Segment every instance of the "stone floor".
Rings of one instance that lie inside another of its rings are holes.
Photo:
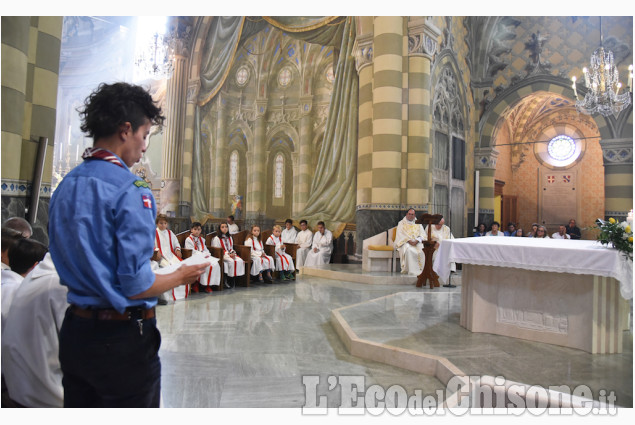
[[[163,339],[161,350],[163,403],[165,407],[301,407],[305,405],[306,388],[319,381],[315,394],[326,396],[328,407],[340,407],[341,386],[329,386],[328,376],[361,376],[365,387],[377,384],[385,389],[394,384],[400,384],[409,395],[420,389],[425,396],[446,388],[437,378],[349,355],[330,323],[331,310],[356,305],[341,312],[360,338],[445,357],[467,374],[499,376],[518,382],[543,385],[588,385],[597,394],[598,389],[615,390],[619,405],[632,407],[632,331],[624,333],[624,354],[591,355],[582,351],[488,334],[473,334],[459,326],[460,296],[460,274],[452,281],[458,288],[414,288],[414,279],[393,275],[388,284],[366,284],[344,279],[340,272],[356,273],[355,267],[335,266],[337,280],[304,273],[294,282],[255,285],[251,287],[193,295],[188,299],[157,308],[158,323]],[[394,293],[398,308],[386,309],[384,303],[371,301]]]

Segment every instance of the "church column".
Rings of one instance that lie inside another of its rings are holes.
[[[407,161],[404,168],[407,168],[407,185],[406,202],[409,207],[413,207],[419,212],[427,212],[430,199],[430,191],[432,179],[430,163],[431,145],[431,126],[432,122],[431,105],[431,64],[438,45],[436,40],[440,34],[438,30],[430,26],[424,19],[408,23],[409,57],[408,110],[408,134]]]
[[[181,171],[183,144],[183,135],[187,87],[186,64],[188,53],[186,44],[184,40],[177,38],[172,41],[174,50],[173,67],[173,74],[167,81],[166,101],[165,112],[166,118],[162,151],[162,182],[161,186],[159,212],[176,215],[179,211],[179,202],[181,195]]]
[[[294,199],[293,213],[296,214],[304,210],[307,201],[310,195],[310,189],[312,173],[311,164],[312,150],[311,148],[313,135],[311,113],[313,96],[305,96],[300,98],[300,111],[301,115],[299,133],[299,159],[298,180],[296,185],[297,195]]]
[[[404,57],[404,18],[392,16],[374,17],[372,43],[373,57],[372,77],[373,81],[372,94],[372,147],[364,146],[358,155],[363,168],[358,170],[358,180],[362,180],[358,192],[358,200],[356,222],[361,224],[358,229],[358,240],[362,240],[394,225],[398,220],[402,206],[402,188],[405,184],[405,178],[402,178],[403,153],[406,143],[404,136],[405,131],[404,102],[404,68],[408,69]],[[359,204],[359,193],[367,193],[370,188],[370,198],[368,203]],[[361,243],[359,243],[357,255],[361,254]],[[360,88],[364,83],[360,80]]]
[[[247,203],[246,218],[250,220],[259,220],[264,216],[265,202],[265,181],[266,177],[265,168],[265,164],[266,160],[265,155],[266,120],[267,103],[266,99],[256,100],[256,118],[254,126],[253,155],[253,162],[251,172],[251,189],[247,195]]]
[[[475,165],[475,169],[479,171],[479,191],[478,222],[491,223],[494,219],[495,182],[495,177],[496,163],[499,153],[494,147],[486,147],[484,148],[475,148],[474,153]]]
[[[191,216],[192,194],[193,151],[193,144],[195,121],[196,101],[201,82],[197,79],[189,81],[187,88],[185,112],[183,156],[181,188],[179,216],[184,217]],[[208,155],[210,152],[198,152],[197,155]]]
[[[48,204],[50,199],[54,149],[61,44],[63,17],[35,16],[30,17],[2,16],[2,79],[1,83],[2,113],[1,173],[2,187],[2,221],[12,216],[27,218],[32,222],[34,239],[47,244]],[[27,213],[32,194],[34,172],[37,166],[39,143],[41,137],[49,139],[41,177],[37,215],[34,223]],[[82,151],[72,153],[82,156]]]
[[[605,219],[612,217],[620,221],[624,221],[628,213],[633,207],[633,138],[626,139],[615,139],[601,140],[600,144],[602,148],[604,164],[605,188]]]
[[[214,170],[213,193],[212,210],[215,217],[224,217],[228,204],[225,194],[226,193],[225,186],[227,171],[226,165],[228,161],[226,149],[227,142],[226,137],[226,120],[225,101],[221,92],[215,97],[216,117],[215,140],[216,146],[214,158]]]

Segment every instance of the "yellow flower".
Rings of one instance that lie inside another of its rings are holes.
[[[631,235],[628,239],[628,240],[631,244],[633,242],[633,238]]]
[[[613,218],[609,218],[609,223],[614,224],[616,223],[616,220]]]
[[[627,233],[630,233],[631,231],[631,227],[627,225],[625,229],[626,234]]]

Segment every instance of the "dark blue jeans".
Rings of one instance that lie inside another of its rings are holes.
[[[160,333],[156,327],[156,318],[142,321],[142,333],[136,320],[124,321],[88,319],[74,315],[68,308],[60,333],[60,342],[59,357],[63,374],[62,382],[64,389],[64,407],[160,407],[160,393],[161,366],[158,352],[161,341]]]

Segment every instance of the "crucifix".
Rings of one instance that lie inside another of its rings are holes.
[[[438,214],[433,215],[425,213],[415,222],[418,224],[422,224],[428,228],[427,236],[427,240],[422,242],[424,246],[423,250],[425,255],[425,263],[423,271],[418,277],[417,280],[416,287],[420,287],[425,286],[427,280],[429,281],[431,290],[432,288],[440,286],[438,279],[438,275],[434,272],[433,267],[432,259],[435,249],[436,242],[432,240],[432,236],[431,233],[433,224],[438,224],[443,217],[442,215]]]

